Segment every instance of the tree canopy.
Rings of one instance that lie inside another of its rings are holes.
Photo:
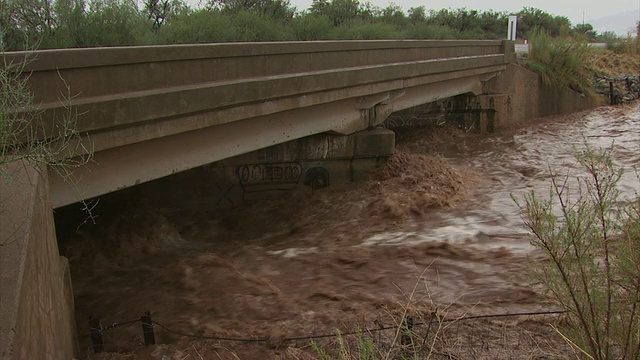
[[[479,11],[465,8],[457,9],[429,9],[425,6],[412,7],[406,11],[392,1],[385,9],[357,0],[313,0],[308,9],[295,9],[288,0],[206,0],[197,8],[190,8],[184,0],[145,0],[139,3],[134,0],[4,0],[0,6],[1,50],[23,50],[27,48],[49,48],[219,42],[240,41],[350,39],[505,39],[509,13],[496,11]],[[517,13],[519,37],[525,39],[537,28],[546,30],[551,36],[578,36],[592,41],[599,37],[590,24],[572,25],[566,17],[552,15],[536,8],[526,7]]]

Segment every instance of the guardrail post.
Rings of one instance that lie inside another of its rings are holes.
[[[100,353],[104,351],[104,347],[102,335],[102,326],[98,318],[90,317],[89,316],[90,338],[91,336],[92,345],[94,353]]]
[[[151,318],[151,314],[148,310],[141,318],[142,327],[144,340],[145,345],[154,345],[155,343],[155,338],[153,328],[153,323]]]

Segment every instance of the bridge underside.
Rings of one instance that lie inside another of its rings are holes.
[[[347,98],[323,103],[321,98],[330,98],[336,95],[329,92],[244,105],[239,107],[195,114],[127,127],[113,129],[107,132],[92,134],[89,140],[105,148],[96,148],[91,162],[82,167],[75,169],[72,176],[76,186],[69,186],[68,181],[54,173],[50,173],[51,199],[54,208],[122,189],[210,163],[270,146],[320,133],[349,134],[380,125],[391,113],[464,93],[481,94],[483,83],[505,69],[501,64],[487,68],[466,70],[457,73],[454,79],[450,73],[379,84],[365,85],[360,92],[374,95]],[[283,103],[300,103],[305,101],[319,104],[244,119],[189,131],[182,131],[187,124],[219,122],[224,117],[259,113],[266,108],[285,107]],[[385,88],[390,90],[376,93],[372,91]]]

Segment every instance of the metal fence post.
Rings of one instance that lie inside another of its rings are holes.
[[[94,353],[100,353],[104,351],[104,347],[102,335],[102,326],[98,318],[90,317],[89,316],[90,338],[91,336],[92,345]]]
[[[146,315],[141,316],[142,327],[145,345],[154,345],[155,343],[155,338],[153,328],[153,323],[151,318],[151,314],[148,310],[145,314]]]
[[[615,105],[614,87],[614,85],[613,81],[610,81],[609,84],[610,105]]]
[[[402,330],[401,339],[401,345],[411,345],[412,343],[412,337],[414,326],[414,321],[413,317],[409,316],[407,316],[407,317],[403,319],[403,322],[401,330]]]

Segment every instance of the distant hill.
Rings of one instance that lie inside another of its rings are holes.
[[[615,15],[606,16],[601,18],[587,21],[586,22],[591,24],[598,33],[602,33],[606,31],[613,31],[621,36],[626,36],[630,30],[634,36],[635,34],[635,28],[639,15],[638,10],[630,10],[628,11],[622,12]]]

